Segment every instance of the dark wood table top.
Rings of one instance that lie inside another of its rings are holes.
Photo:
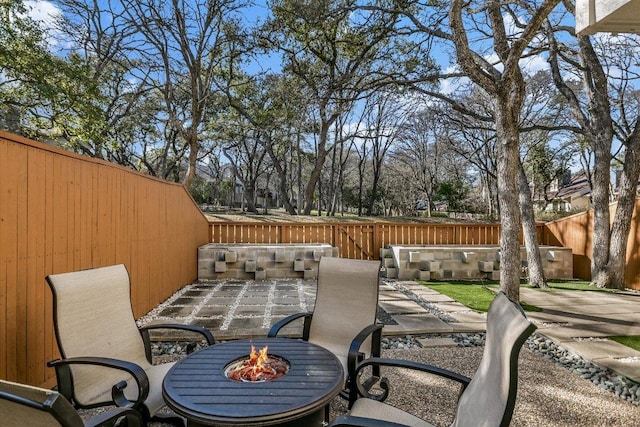
[[[258,339],[230,341],[216,344],[202,349],[177,362],[168,372],[163,383],[163,395],[167,405],[177,413],[196,423],[207,425],[272,425],[299,418],[323,408],[343,387],[343,370],[340,362],[331,352],[317,345],[299,340],[283,338]],[[239,382],[226,378],[224,368],[231,362],[250,353],[252,343],[258,349],[268,344],[268,354],[279,356],[289,361],[291,365],[287,374],[271,381],[257,383]]]

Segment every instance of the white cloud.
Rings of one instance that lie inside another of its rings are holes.
[[[454,78],[440,79],[440,92],[445,95],[449,95],[457,91],[460,87],[464,87],[468,85],[470,81],[467,77],[456,77]],[[443,74],[454,74],[460,72],[459,66],[456,64],[448,67],[444,69]]]
[[[51,28],[55,20],[62,15],[61,10],[52,3],[48,1],[36,1],[30,0],[25,2],[28,10],[28,15],[34,20],[42,24],[46,28]]]
[[[547,70],[550,68],[548,62],[544,57],[540,55],[524,58],[519,61],[520,66],[523,71],[524,75],[533,75],[542,70]]]
[[[54,49],[59,46],[60,34],[55,26],[55,21],[62,16],[62,11],[50,1],[29,0],[25,2],[28,11],[26,14],[38,24],[46,34],[46,41],[49,47],[50,48]]]

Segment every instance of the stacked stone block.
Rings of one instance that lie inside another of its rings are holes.
[[[394,276],[386,275],[403,280],[419,279],[424,280],[464,280],[487,279],[499,280],[500,274],[500,259],[498,246],[406,246],[392,245],[380,251],[383,265],[389,271],[391,266]],[[543,267],[546,277],[552,279],[573,279],[573,256],[570,248],[542,246],[540,248],[543,263]],[[521,247],[522,272],[524,278],[527,273],[526,248]]]
[[[338,257],[338,249],[327,244],[318,244],[300,245],[292,244],[270,245],[241,245],[207,244],[198,249],[198,279],[205,280],[231,278],[247,280],[259,280],[285,278],[300,278],[311,279],[317,277],[317,272],[319,261],[322,256]]]

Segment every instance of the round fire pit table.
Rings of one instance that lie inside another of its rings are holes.
[[[163,395],[167,405],[180,415],[187,418],[188,427],[249,425],[256,426],[296,426],[321,427],[324,420],[325,408],[343,387],[343,370],[340,362],[331,352],[319,346],[304,341],[284,338],[259,339],[228,341],[204,348],[179,361],[168,371],[163,383]],[[231,363],[250,354],[252,344],[257,350],[268,344],[268,354],[282,358],[290,364],[289,370],[284,376],[265,382],[243,382],[226,378],[225,369]]]

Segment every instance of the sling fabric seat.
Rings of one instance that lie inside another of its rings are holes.
[[[518,358],[521,348],[527,338],[536,328],[526,317],[520,305],[509,300],[504,293],[499,292],[488,310],[486,340],[482,360],[472,380],[468,378],[451,371],[420,363],[395,359],[375,358],[368,359],[358,365],[352,381],[359,382],[358,376],[366,366],[383,366],[412,369],[438,375],[461,383],[462,392],[458,400],[456,415],[451,427],[484,427],[509,426],[512,417],[517,392]],[[348,415],[337,418],[331,425],[336,426],[401,426],[426,427],[432,425],[400,409],[382,402],[387,398],[388,389],[378,396],[371,395],[356,383],[354,386],[362,397],[357,399]]]
[[[115,408],[99,414],[84,422],[80,416],[69,402],[59,392],[22,384],[0,380],[0,425],[4,426],[39,427],[52,427],[56,426],[69,427],[87,427],[112,426],[125,419],[127,427],[138,427],[143,423],[140,414],[132,409],[124,408]]]
[[[380,355],[382,324],[376,324],[376,317],[378,301],[380,263],[376,261],[357,260],[333,257],[322,257],[319,263],[315,309],[310,313],[299,313],[289,316],[272,326],[269,332],[269,337],[275,337],[283,327],[296,319],[304,318],[303,339],[321,346],[334,353],[342,363],[345,375],[345,386],[348,375],[355,370],[357,363],[365,358]],[[345,390],[342,395],[345,397],[350,393]]]
[[[212,334],[206,329],[191,325],[167,324],[160,325],[156,324],[138,328],[135,321],[131,304],[129,275],[123,264],[112,266],[46,276],[54,298],[54,321],[56,337],[62,358],[48,363],[56,369],[59,391],[77,407],[88,408],[107,405],[130,406],[141,411],[146,423],[151,418],[165,405],[161,391],[164,376],[174,363],[152,365],[149,333],[150,329],[169,328],[186,330],[199,333],[206,339],[208,344],[215,343]]]

